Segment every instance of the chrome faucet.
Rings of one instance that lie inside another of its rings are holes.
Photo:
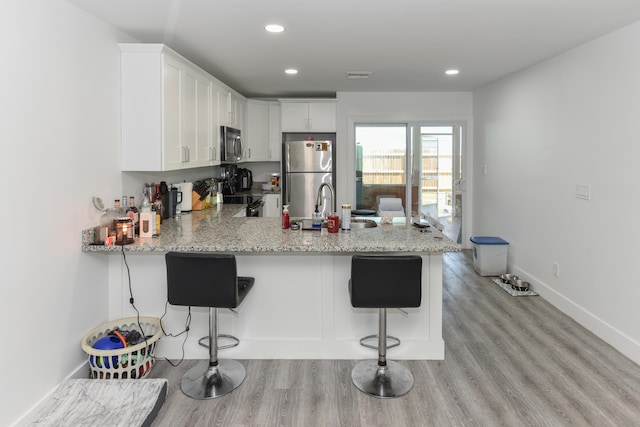
[[[324,201],[323,203],[322,193],[323,189],[325,186],[329,188],[331,196],[331,205],[333,209],[330,213],[332,213],[337,212],[336,199],[335,195],[335,191],[333,187],[330,183],[323,182],[319,187],[317,196],[316,205],[318,207],[324,207]]]

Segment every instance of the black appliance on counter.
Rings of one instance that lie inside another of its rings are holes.
[[[238,192],[247,191],[251,190],[253,183],[252,173],[251,170],[244,168],[238,168],[236,171],[236,188]]]
[[[231,195],[235,194],[238,190],[237,175],[237,166],[233,164],[226,164],[220,166],[221,179],[219,181],[222,186],[222,191],[223,195]]]

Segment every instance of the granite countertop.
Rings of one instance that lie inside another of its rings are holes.
[[[220,212],[212,209],[184,214],[179,218],[164,220],[162,224],[161,235],[154,238],[136,238],[133,244],[122,246],[91,245],[93,229],[83,231],[82,251],[104,253],[125,251],[132,252],[203,251],[243,253],[261,252],[270,253],[288,253],[303,252],[326,253],[389,252],[419,252],[432,253],[454,251],[458,251],[462,248],[433,227],[429,233],[423,233],[415,226],[403,224],[379,224],[378,227],[334,233],[324,231],[282,230],[280,218],[233,217],[245,206],[224,204]]]

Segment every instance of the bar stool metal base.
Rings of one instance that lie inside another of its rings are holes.
[[[209,361],[204,362],[200,362],[194,367],[188,370],[181,379],[181,389],[184,394],[195,399],[207,399],[216,398],[228,394],[241,385],[246,375],[246,371],[243,365],[239,362],[235,360],[225,360],[218,360],[218,366],[209,366]]]
[[[386,366],[379,366],[377,360],[366,360],[357,364],[352,371],[352,382],[359,390],[371,396],[379,398],[393,398],[402,396],[409,392],[413,386],[414,382],[413,376],[409,369],[397,362],[386,360]]]

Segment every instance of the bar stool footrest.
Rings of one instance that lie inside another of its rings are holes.
[[[231,343],[222,345],[218,345],[217,348],[219,350],[235,347],[239,345],[239,339],[234,336],[226,334],[218,334],[218,339],[223,338],[228,339],[232,341]],[[199,345],[208,349],[209,349],[209,336],[204,336],[198,341]]]
[[[380,350],[379,349],[378,345],[373,345],[365,342],[366,340],[370,340],[375,339],[378,343],[378,334],[370,335],[364,337],[360,339],[360,343],[362,346],[376,350]],[[394,336],[387,335],[387,344],[386,348],[388,349],[396,347],[400,345],[401,343],[400,339]],[[389,344],[388,342],[392,341],[395,343]]]

